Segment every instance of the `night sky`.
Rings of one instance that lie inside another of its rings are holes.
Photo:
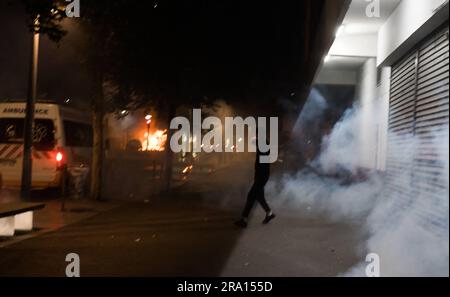
[[[235,105],[241,105],[250,110],[276,107],[279,98],[289,98],[302,87],[304,39],[303,30],[304,5],[302,1],[129,1],[128,9],[119,12],[131,23],[140,25],[139,32],[127,32],[130,41],[117,45],[126,48],[141,48],[146,57],[135,61],[136,69],[125,75],[131,80],[138,76],[143,83],[158,82],[161,78],[177,80],[176,87],[182,90],[182,96],[201,96],[213,99],[222,98]],[[41,38],[39,65],[38,99],[62,100],[69,98],[79,101],[88,101],[91,80],[85,65],[82,50],[85,36],[78,28],[84,13],[89,13],[81,0],[81,19],[67,19],[62,26],[69,32],[58,45],[50,41],[45,37]],[[3,40],[0,44],[0,100],[7,98],[24,98],[26,93],[30,40],[25,23],[26,16],[19,0],[8,6],[6,1],[2,1],[0,11],[0,32]],[[117,61],[126,60],[125,57],[118,56]]]

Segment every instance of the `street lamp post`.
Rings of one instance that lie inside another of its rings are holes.
[[[148,113],[145,117],[147,128],[147,134],[146,151],[150,150],[149,149],[150,133],[150,127],[152,116],[149,114]]]
[[[24,141],[23,160],[21,186],[21,199],[26,200],[30,199],[30,195],[32,180],[32,157],[33,135],[33,130],[37,84],[38,62],[39,40],[39,33],[35,30],[39,26],[38,15],[35,20],[35,27],[33,31],[31,58],[31,62],[29,75],[27,99],[26,104],[26,110],[24,128]]]

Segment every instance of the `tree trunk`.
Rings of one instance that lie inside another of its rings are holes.
[[[92,156],[91,175],[90,198],[94,200],[102,200],[102,188],[103,168],[104,146],[104,127],[103,123],[104,119],[104,109],[103,86],[103,82],[102,75],[98,74],[96,85],[97,90],[95,96],[93,103],[93,145]]]
[[[176,109],[175,105],[174,104],[170,104],[169,106],[167,124],[167,140],[165,146],[165,156],[164,173],[164,177],[165,187],[164,189],[167,193],[170,189],[171,185],[172,174],[173,168],[173,155],[172,151],[170,147],[170,140],[173,134],[171,129],[170,128],[170,124],[171,120],[175,117]]]

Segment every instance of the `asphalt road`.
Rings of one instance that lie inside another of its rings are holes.
[[[277,209],[278,217],[268,226],[260,225],[264,214],[259,210],[255,211],[248,230],[236,229],[232,224],[243,204],[251,173],[249,168],[241,168],[231,173],[227,171],[199,180],[190,182],[170,195],[162,196],[155,200],[131,202],[54,231],[0,248],[0,276],[65,276],[65,258],[68,253],[77,253],[81,258],[81,276],[334,276],[346,271],[362,259],[358,247],[361,243],[358,229],[354,225],[343,222],[332,222],[323,217],[316,217],[300,211],[293,212],[288,209]],[[244,182],[236,184],[236,179]]]

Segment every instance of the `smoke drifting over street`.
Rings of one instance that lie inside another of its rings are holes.
[[[311,91],[307,101],[306,101],[301,113],[295,125],[294,130],[299,130],[307,128],[311,128],[311,124],[317,123],[317,119],[323,118],[323,114],[328,105],[326,100],[319,91],[315,87]]]
[[[335,220],[346,220],[362,225],[367,239],[361,249],[361,263],[346,272],[343,276],[365,276],[366,262],[366,254],[375,253],[380,256],[381,276],[420,276],[431,275],[444,276],[449,274],[449,226],[448,199],[449,189],[448,152],[448,126],[425,137],[412,135],[402,136],[403,145],[400,152],[393,151],[389,153],[402,162],[410,165],[402,174],[387,181],[384,177],[389,174],[389,168],[384,172],[369,171],[362,173],[358,157],[361,144],[358,138],[358,124],[362,113],[359,107],[355,106],[345,112],[342,118],[334,127],[331,133],[323,138],[321,153],[303,170],[292,176],[285,176],[280,183],[272,182],[268,188],[268,196],[281,206],[293,209],[306,209],[315,215],[324,214]],[[439,175],[432,178],[422,175],[415,170],[415,165],[423,154],[438,156],[436,159],[446,160],[445,164],[436,164],[440,169]],[[388,183],[401,185],[407,191],[400,193],[390,188]],[[436,180],[445,180],[446,188],[436,187]],[[439,147],[439,151],[427,151],[426,147]]]

